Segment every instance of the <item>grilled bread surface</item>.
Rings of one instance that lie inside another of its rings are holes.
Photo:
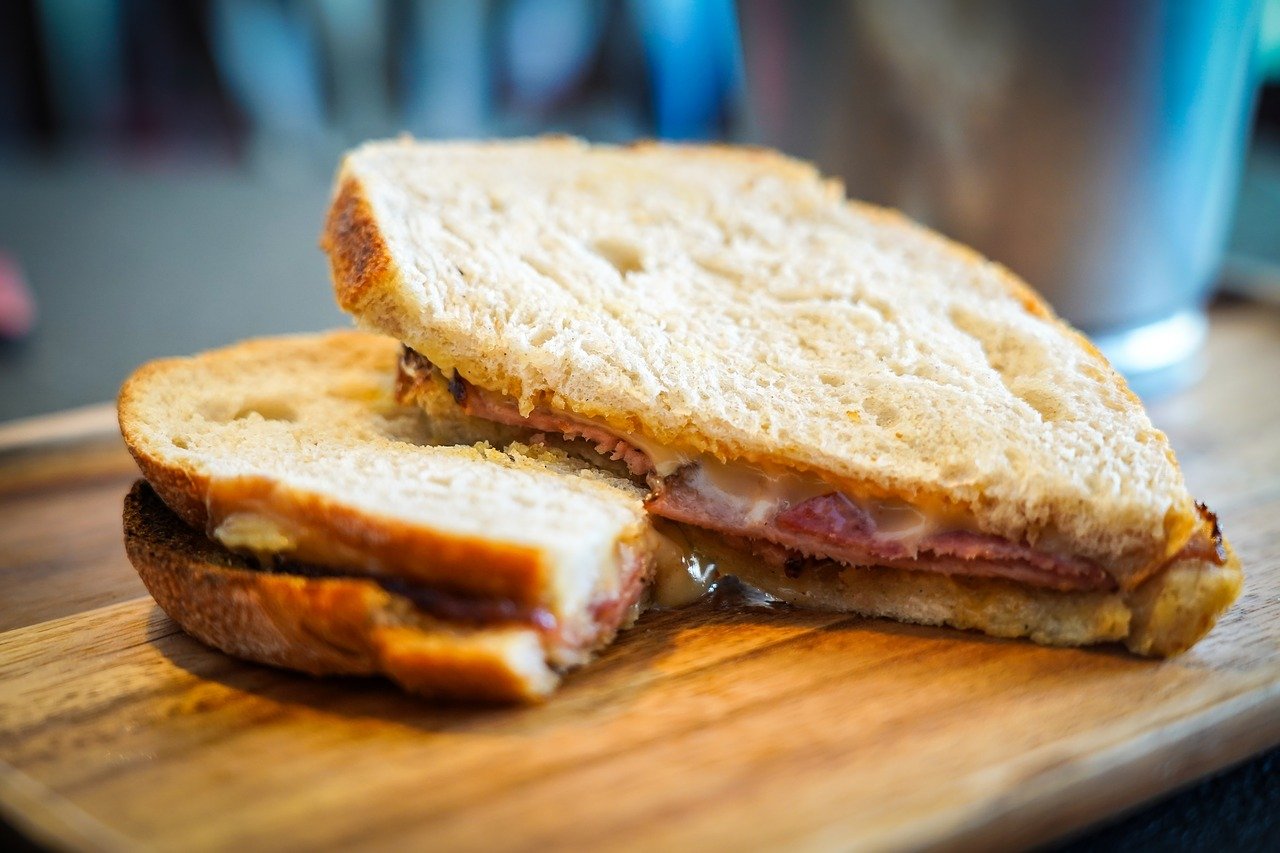
[[[839,185],[799,162],[762,150],[680,145],[591,146],[568,137],[488,143],[379,142],[359,147],[343,161],[322,242],[329,254],[339,301],[360,323],[403,341],[447,373],[518,400],[526,411],[536,404],[595,419],[667,446],[818,472],[853,493],[965,513],[979,531],[1096,561],[1127,590],[1163,569],[1203,525],[1164,434],[1154,428],[1137,399],[1103,357],[1011,272],[895,213],[846,200]]]

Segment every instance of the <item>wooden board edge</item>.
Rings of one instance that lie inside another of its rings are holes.
[[[21,450],[33,449],[111,435],[119,432],[115,402],[103,402],[60,412],[0,423],[0,454]]]
[[[0,762],[0,817],[18,833],[33,842],[48,848],[62,850],[94,850],[121,851],[135,849],[140,845],[87,813],[74,804],[7,763]]]
[[[1041,773],[1011,788],[1013,795],[962,821],[961,825],[937,825],[924,833],[888,841],[888,846],[933,850],[989,850],[995,842],[999,848],[1027,848],[1084,833],[1103,822],[1180,791],[1216,773],[1243,762],[1280,743],[1280,682],[1252,688],[1228,701],[1215,703],[1194,715],[1149,732],[1134,741],[1124,741],[1082,763],[1070,777],[1062,779],[1061,774]]]

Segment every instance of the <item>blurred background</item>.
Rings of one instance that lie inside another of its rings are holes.
[[[92,0],[4,0],[0,16],[0,421],[110,399],[124,376],[144,359],[201,349],[252,335],[344,325],[329,293],[327,265],[316,244],[333,172],[343,149],[367,138],[407,132],[421,137],[471,137],[566,132],[605,142],[639,137],[766,142],[812,158],[845,177],[853,195],[896,205],[1027,275],[1069,317],[1100,336],[1158,327],[1178,334],[1155,347],[1173,359],[1198,341],[1196,328],[1168,324],[1195,316],[1213,287],[1276,300],[1280,247],[1280,0],[1091,3],[1086,0],[866,0],[790,3],[779,0]]]

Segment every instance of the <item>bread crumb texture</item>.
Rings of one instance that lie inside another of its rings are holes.
[[[856,487],[970,510],[984,532],[1094,558],[1122,577],[1158,565],[1182,547],[1198,521],[1166,439],[1107,361],[1008,270],[887,210],[845,200],[841,186],[799,162],[758,149],[648,144],[612,148],[557,138],[489,143],[378,142],[356,149],[344,162],[323,243],[331,255],[339,299],[363,324],[389,334],[478,385],[518,397],[524,408],[546,403],[678,446],[820,472]]]

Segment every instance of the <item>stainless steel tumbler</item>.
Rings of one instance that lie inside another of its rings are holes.
[[[1233,206],[1253,99],[1253,65],[1262,1],[1251,0],[740,0],[750,122],[759,140],[816,160],[828,171],[844,176],[851,195],[901,209],[1012,268],[1040,290],[1063,316],[1089,333],[1142,393],[1158,393],[1194,375],[1194,358],[1205,333],[1204,308],[1221,256]]]

